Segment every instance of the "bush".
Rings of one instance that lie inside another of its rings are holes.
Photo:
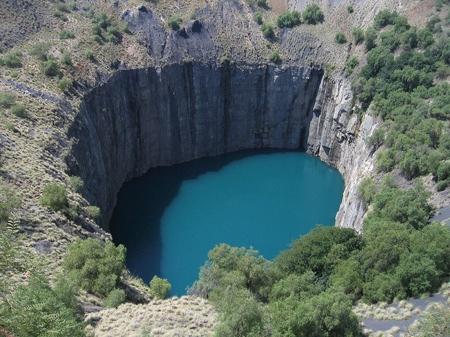
[[[73,82],[72,80],[66,77],[63,77],[62,79],[58,81],[58,87],[62,92],[66,92],[70,90],[72,88]]]
[[[171,29],[176,31],[180,29],[180,24],[181,26],[182,21],[181,17],[177,16],[171,16],[168,21],[168,24]]]
[[[22,54],[19,52],[11,52],[7,54],[1,59],[0,60],[0,64],[6,65],[7,67],[12,68],[18,68],[22,67],[22,62],[21,57],[22,59]]]
[[[335,35],[335,42],[339,44],[343,44],[347,42],[346,36],[342,33],[340,32]]]
[[[280,62],[282,61],[281,57],[277,51],[275,51],[271,54],[270,58],[271,62],[275,63],[276,64],[282,63]]]
[[[399,16],[397,12],[394,11],[392,12],[388,10],[382,10],[374,17],[375,27],[379,29],[385,27],[385,26],[394,24],[398,16]]]
[[[19,286],[17,290],[4,301],[0,305],[0,326],[4,327],[16,336],[24,336],[81,337],[85,336],[82,322],[75,309],[66,303],[74,303],[73,293],[62,294],[51,288],[47,281],[41,276],[37,275],[33,275],[30,279],[28,284]]]
[[[70,176],[69,179],[69,183],[71,187],[72,187],[74,191],[79,192],[81,191],[84,186],[84,182],[83,181],[80,177],[76,176]]]
[[[301,16],[300,12],[296,11],[286,11],[277,18],[277,23],[278,27],[283,28],[291,28],[300,24],[301,24]]]
[[[125,302],[126,300],[126,295],[124,290],[120,289],[113,289],[107,296],[104,301],[103,304],[105,307],[116,308],[121,304]]]
[[[256,12],[254,16],[255,21],[258,25],[262,25],[263,23],[263,17],[261,12]]]
[[[379,148],[382,144],[383,145],[385,138],[385,131],[381,128],[377,128],[373,133],[368,139],[367,144],[370,147],[374,148],[375,150]]]
[[[261,30],[265,38],[271,39],[274,38],[275,35],[274,30],[274,26],[270,23],[263,23],[261,27]]]
[[[348,5],[350,6],[347,6],[347,11],[350,15],[351,14],[354,12],[354,9],[352,5]]]
[[[353,39],[356,45],[358,45],[364,42],[365,37],[364,36],[364,31],[360,28],[354,28],[352,31]]]
[[[68,66],[73,66],[73,64],[70,54],[68,52],[64,52],[62,56],[61,62],[65,65]]]
[[[35,43],[30,50],[30,54],[33,56],[37,57],[38,59],[42,61],[46,61],[48,57],[49,56],[47,56],[50,49],[50,45],[47,43]]]
[[[8,109],[9,108],[15,103],[15,97],[12,95],[8,93],[0,92],[0,107]]]
[[[365,178],[360,184],[358,188],[358,193],[361,198],[368,204],[370,204],[375,196],[376,192],[376,187],[374,182],[372,178]]]
[[[365,36],[365,41],[366,49],[369,51],[375,47],[376,46],[377,32],[376,30],[372,28],[368,28],[366,31]]]
[[[11,107],[11,111],[16,117],[21,118],[27,118],[28,116],[28,114],[25,107],[21,104],[15,104]]]
[[[358,61],[357,57],[354,56],[349,58],[346,64],[346,70],[348,74],[351,74],[356,67],[357,67],[359,63],[359,59]]]
[[[12,189],[0,180],[0,225],[6,223],[9,219],[12,210],[20,206],[20,199]]]
[[[154,276],[150,282],[149,284],[151,296],[155,298],[164,299],[169,295],[171,288],[171,286],[168,280],[166,279],[159,278],[158,276]]]
[[[60,72],[59,66],[56,60],[52,59],[48,59],[48,60],[43,62],[42,66],[42,70],[45,75],[51,77],[59,76]]]
[[[320,8],[317,4],[311,4],[307,5],[303,13],[303,19],[305,23],[314,25],[318,23],[322,23],[324,20],[324,15]]]
[[[95,206],[87,206],[85,209],[87,216],[95,221],[98,221],[101,217],[101,211],[99,207]]]
[[[40,201],[42,205],[50,208],[55,211],[59,211],[67,209],[68,205],[67,191],[64,185],[57,183],[48,183],[45,187]]]
[[[87,239],[85,240],[79,240],[70,245],[68,252],[64,259],[63,266],[64,270],[72,281],[86,291],[102,296],[108,295],[117,285],[124,269],[126,250],[124,246],[120,245],[116,247],[112,242],[108,242],[104,243],[94,239]]]
[[[71,32],[67,31],[63,30],[65,31],[61,31],[59,35],[60,39],[64,40],[65,39],[71,39],[75,38],[75,35]]]
[[[86,49],[84,52],[85,57],[91,61],[95,61],[95,59],[94,52],[90,49]]]

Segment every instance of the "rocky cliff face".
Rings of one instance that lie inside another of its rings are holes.
[[[322,69],[311,67],[280,67],[273,65],[253,65],[185,63],[156,68],[120,71],[86,95],[80,111],[70,131],[71,137],[75,140],[69,165],[73,173],[82,177],[86,184],[85,195],[90,202],[99,206],[104,214],[103,224],[107,225],[116,201],[116,196],[121,186],[125,181],[143,174],[151,167],[176,164],[202,157],[218,155],[239,150],[264,148],[303,149],[336,167],[342,172],[347,183],[342,205],[337,217],[338,225],[359,229],[365,209],[357,196],[357,188],[360,167],[367,164],[370,155],[357,134],[359,127],[356,116],[351,114],[351,90],[346,80],[342,78],[336,80],[324,78]],[[366,118],[363,130],[370,132],[373,123]]]
[[[241,66],[225,64],[220,66],[196,63],[186,63],[167,66],[160,69],[131,70],[118,72],[104,84],[99,86],[87,95],[71,131],[71,135],[77,142],[73,148],[73,160],[70,164],[73,173],[80,175],[86,183],[85,196],[104,211],[104,224],[109,220],[120,187],[127,180],[145,173],[151,167],[175,164],[201,157],[212,156],[244,149],[273,148],[300,149],[307,136],[309,122],[324,71],[316,68],[277,67],[272,65]]]

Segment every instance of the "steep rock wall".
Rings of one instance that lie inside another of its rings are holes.
[[[70,131],[70,135],[75,141],[69,166],[73,174],[81,175],[86,187],[84,193],[88,200],[102,209],[104,226],[108,223],[121,185],[127,180],[143,174],[151,167],[175,164],[201,157],[218,155],[244,149],[270,148],[301,149],[308,136],[308,127],[323,75],[322,69],[305,67],[279,67],[272,65],[250,65],[185,63],[147,69],[119,71],[103,84],[92,90],[85,98],[77,118]]]

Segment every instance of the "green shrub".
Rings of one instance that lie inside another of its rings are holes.
[[[73,64],[71,56],[68,52],[64,52],[62,56],[61,62],[65,65],[68,66],[73,66]]]
[[[358,192],[360,197],[368,204],[370,204],[375,196],[376,192],[376,187],[374,182],[372,178],[365,178],[360,184],[358,188]]]
[[[65,31],[61,31],[59,35],[60,39],[64,40],[65,39],[74,39],[75,37],[74,33],[70,32],[71,31],[67,31],[63,30]]]
[[[46,61],[48,57],[48,53],[50,49],[50,45],[47,43],[37,43],[31,47],[30,52],[31,55],[36,57],[40,60],[42,61]]]
[[[180,29],[180,25],[182,24],[182,18],[178,16],[171,16],[168,21],[168,24],[171,29],[176,31]]]
[[[16,117],[21,118],[27,118],[28,116],[28,114],[24,105],[20,104],[14,104],[11,108],[11,113],[15,115]]]
[[[340,32],[335,35],[335,42],[339,44],[343,44],[347,42],[346,36],[341,32]]]
[[[62,92],[66,92],[70,90],[72,88],[73,82],[72,80],[66,77],[64,77],[58,81],[58,87]]]
[[[171,289],[171,285],[167,279],[162,279],[155,275],[152,279],[149,284],[150,292],[151,296],[155,298],[164,299],[169,295]]]
[[[300,24],[301,24],[301,13],[297,11],[286,11],[277,18],[277,23],[278,27],[283,28],[291,28]]]
[[[7,109],[11,107],[15,102],[15,98],[12,94],[1,92],[0,93],[0,107],[3,108]]]
[[[324,15],[319,6],[315,4],[311,4],[307,5],[303,13],[303,21],[308,24],[313,24],[313,25],[324,22]]]
[[[28,284],[19,286],[17,290],[4,301],[0,305],[0,326],[4,327],[16,336],[40,336],[65,337],[69,336],[74,337],[85,337],[83,323],[73,307],[67,305],[67,302],[73,303],[73,298],[61,297],[62,294],[51,288],[47,281],[41,276],[33,275],[30,279]]]
[[[265,38],[271,39],[274,38],[275,34],[274,30],[274,26],[270,23],[263,23],[261,27],[261,30]]]
[[[45,75],[50,77],[54,77],[59,76],[60,72],[59,66],[56,60],[52,59],[48,59],[48,60],[43,62],[42,66],[42,70]]]
[[[69,20],[68,19],[64,12],[59,10],[55,10],[53,14],[55,17],[65,22]]]
[[[22,54],[19,52],[11,52],[7,54],[2,58],[1,57],[0,64],[1,64],[5,65],[10,68],[18,68],[22,67]]]
[[[352,31],[352,33],[353,39],[356,45],[358,45],[364,42],[365,37],[364,36],[364,31],[360,28],[354,28]]]
[[[263,8],[267,8],[269,7],[267,1],[268,0],[256,0],[256,2],[258,6]]]
[[[347,11],[350,15],[351,14],[354,12],[354,9],[352,5],[348,5],[350,6],[347,6]]]
[[[422,28],[424,29],[419,29],[417,32],[417,44],[419,48],[424,49],[430,46],[434,43],[434,38],[432,32],[426,28]]]
[[[108,242],[104,243],[94,239],[88,239],[84,240],[79,240],[70,245],[68,252],[64,259],[63,267],[70,280],[85,290],[103,296],[108,295],[117,285],[124,268],[126,250],[124,246],[120,245],[116,247],[112,242]]]
[[[7,222],[13,209],[20,207],[20,199],[12,189],[7,185],[0,180],[0,225]]]
[[[107,296],[104,301],[103,304],[105,307],[116,308],[121,304],[125,302],[126,300],[126,295],[124,290],[120,289],[113,289]]]
[[[385,131],[381,128],[377,128],[373,133],[368,139],[367,144],[370,147],[377,149],[384,143],[385,139]]]
[[[263,17],[261,12],[256,12],[254,16],[255,21],[258,25],[262,25],[263,23]]]
[[[275,51],[271,54],[270,59],[270,61],[276,64],[278,64],[282,62],[282,61],[281,57],[277,51]]]
[[[69,179],[69,183],[72,188],[75,192],[79,192],[83,189],[84,185],[84,183],[82,179],[80,177],[76,176],[70,176]]]
[[[67,192],[65,186],[59,183],[50,183],[45,186],[42,196],[40,200],[41,204],[55,211],[59,211],[64,210],[68,207],[68,203]]]
[[[85,209],[87,216],[95,221],[98,221],[101,217],[101,211],[99,207],[95,206],[87,206]]]
[[[346,63],[346,70],[348,74],[351,74],[356,67],[358,66],[359,62],[358,58],[354,56],[351,56]]]
[[[371,27],[372,28],[368,28],[365,33],[365,45],[367,50],[369,51],[373,49],[376,45],[377,33],[377,31]]]
[[[251,294],[251,293],[244,289],[231,288],[225,290],[223,294],[221,294],[222,299],[219,303],[219,314],[220,322],[216,330],[216,337],[225,337],[234,336],[239,337],[252,336],[259,337],[270,336],[264,326],[264,313],[262,305],[255,300]]]
[[[94,52],[90,49],[86,49],[84,52],[84,56],[89,60],[91,61],[95,61],[95,59]]]
[[[374,17],[375,27],[379,29],[385,27],[385,26],[394,24],[397,17],[399,16],[397,12],[393,11],[386,10],[382,10]]]

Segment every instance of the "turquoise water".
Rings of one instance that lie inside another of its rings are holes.
[[[204,159],[174,166],[152,169],[147,174],[124,185],[120,193],[110,226],[115,242],[124,244],[127,248],[127,266],[134,274],[143,278],[147,283],[155,274],[172,282],[172,295],[182,295],[198,276],[199,269],[206,259],[208,251],[219,243],[256,248],[266,258],[273,258],[299,236],[306,233],[317,224],[332,225],[342,197],[343,181],[339,173],[316,158],[297,152],[245,152]]]

